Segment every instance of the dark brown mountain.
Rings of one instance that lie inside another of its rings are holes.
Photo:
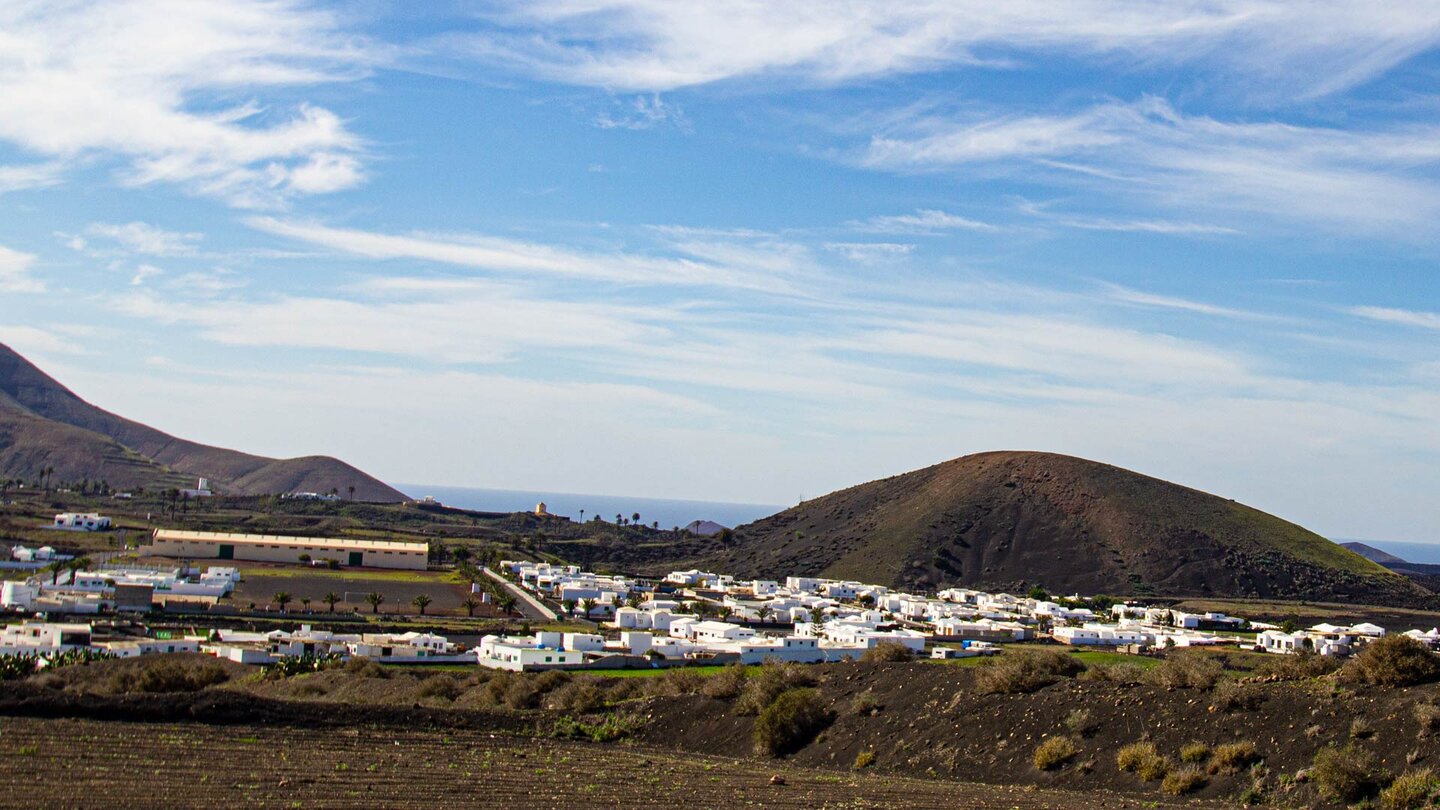
[[[958,586],[1013,590],[1042,585],[1053,593],[1291,598],[1411,605],[1426,604],[1432,597],[1406,578],[1299,526],[1227,499],[1101,463],[1049,453],[993,452],[963,457],[928,468],[842,490],[736,529],[734,546],[707,562],[735,575],[772,576],[780,572],[848,578],[897,586],[931,589]]]
[[[46,468],[53,467],[55,481],[106,480],[113,486],[159,488],[194,486],[194,478],[207,477],[217,492],[236,495],[338,491],[347,496],[352,485],[357,500],[381,502],[404,501],[404,494],[367,474],[333,457],[317,456],[288,459],[273,459],[184,440],[93,406],[73,393],[8,347],[0,343],[0,476],[33,480]]]

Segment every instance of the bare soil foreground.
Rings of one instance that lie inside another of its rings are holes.
[[[642,746],[571,742],[459,730],[444,733],[371,727],[317,730],[287,727],[18,718],[0,718],[0,736],[8,750],[0,760],[0,807],[152,808],[159,807],[347,808],[352,807],[427,808],[476,805],[561,808],[578,807],[971,808],[978,810],[1079,810],[1136,806],[1119,797],[1011,787],[997,787],[868,774],[851,774],[710,756],[683,755]]]

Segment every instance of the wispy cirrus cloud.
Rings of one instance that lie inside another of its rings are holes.
[[[870,233],[920,235],[934,235],[951,231],[995,231],[1000,229],[995,225],[934,209],[918,209],[910,214],[875,216],[863,221],[850,221],[846,226],[857,231]]]
[[[959,66],[1013,69],[1034,54],[1062,54],[1208,68],[1231,78],[1258,78],[1277,95],[1320,95],[1363,82],[1440,40],[1440,9],[1421,0],[1362,7],[1336,0],[1301,6],[1279,0],[1181,0],[1169,3],[1130,3],[1119,0],[1081,0],[1060,5],[1032,0],[991,3],[945,0],[899,3],[864,0],[732,3],[715,0],[677,4],[659,0],[595,0],[583,3],[540,0],[519,5],[492,6],[482,11],[491,29],[449,36],[446,45],[455,52],[559,82],[638,91],[661,91],[741,78],[786,77],[809,83],[832,84]]]
[[[1378,322],[1440,331],[1440,313],[1397,308],[1370,306],[1350,307],[1347,312],[1355,316]]]
[[[1440,216],[1440,186],[1432,169],[1440,163],[1440,126],[1421,124],[1366,130],[1349,130],[1278,123],[1233,122],[1182,114],[1163,99],[1148,97],[1134,103],[1107,103],[1064,116],[1020,116],[999,112],[966,118],[929,118],[911,122],[905,131],[874,137],[858,160],[865,167],[896,171],[943,171],[988,166],[997,171],[1089,188],[1133,200],[1136,195],[1167,207],[1227,217],[1259,215],[1279,222],[1327,223],[1351,232],[1413,233],[1415,226]],[[1161,233],[1224,233],[1233,229],[1227,224],[1074,216],[1062,218],[1062,225],[1100,230],[1134,230]]]
[[[337,114],[309,103],[276,110],[258,101],[232,102],[233,98],[271,88],[315,85],[356,79],[385,57],[386,49],[343,30],[339,15],[298,0],[179,2],[69,0],[57,3],[22,0],[0,6],[0,139],[29,153],[52,158],[52,168],[92,155],[118,162],[117,176],[128,185],[172,184],[243,207],[274,206],[295,195],[327,193],[360,183],[363,143]]]
[[[177,232],[158,227],[145,222],[136,221],[122,224],[98,222],[90,224],[85,231],[86,236],[111,240],[127,251],[154,256],[190,256],[195,254],[203,234],[192,232]],[[73,245],[83,250],[89,244],[83,241]]]

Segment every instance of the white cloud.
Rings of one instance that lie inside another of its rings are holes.
[[[1176,310],[1206,315],[1245,320],[1257,320],[1268,319],[1268,316],[1243,310],[1203,303],[1183,298],[1153,294],[1117,285],[1107,284],[1108,295],[1112,299],[1119,302],[1145,307]]]
[[[694,239],[677,245],[686,257],[657,257],[621,252],[587,252],[491,236],[419,234],[399,235],[258,217],[246,221],[256,229],[345,253],[377,260],[412,259],[525,275],[567,277],[626,284],[735,287],[783,293],[792,290],[791,280],[782,277],[799,269],[793,261],[777,262],[726,244]]]
[[[45,283],[31,276],[30,271],[36,258],[34,255],[20,252],[0,245],[0,293],[37,293],[45,291]]]
[[[276,205],[294,194],[321,193],[351,186],[362,180],[356,156],[363,145],[334,112],[303,103],[291,109],[274,109],[255,101],[234,101],[264,88],[299,86],[354,79],[380,58],[379,48],[342,30],[337,16],[296,0],[190,2],[143,0],[40,2],[21,0],[0,7],[0,139],[61,163],[96,154],[121,160],[120,178],[130,184],[177,183],[188,190],[247,207]]]
[[[0,166],[0,194],[23,190],[43,188],[59,184],[64,169],[59,163],[52,163],[12,165]]]
[[[195,255],[197,244],[204,236],[199,233],[185,233],[166,230],[143,222],[136,221],[124,224],[102,223],[91,223],[85,232],[92,237],[103,237],[114,241],[128,251],[155,256],[184,256]],[[87,245],[86,240],[80,239],[77,249],[84,249]]]
[[[855,230],[870,233],[929,235],[954,230],[991,231],[999,230],[994,225],[933,209],[918,209],[913,214],[876,216],[862,222],[852,221],[846,225]]]
[[[1352,231],[1409,232],[1440,215],[1440,187],[1420,169],[1440,163],[1440,126],[1413,126],[1374,131],[1353,131],[1272,123],[1238,123],[1181,114],[1163,100],[1150,97],[1133,104],[1108,103],[1064,117],[998,117],[961,121],[929,119],[912,123],[910,132],[873,138],[860,163],[889,170],[952,170],[961,167],[992,166],[998,171],[1023,172],[1130,196],[1138,195],[1167,206],[1330,224]],[[1071,216],[1063,225],[1106,230],[1146,230],[1159,233],[1225,233],[1227,225],[1149,220],[1111,220]]]
[[[1276,95],[1324,93],[1363,82],[1440,40],[1440,8],[1424,0],[1358,6],[1339,0],[1298,5],[1280,0],[1178,0],[1166,3],[1133,3],[1120,0],[1077,0],[1060,4],[1041,1],[920,0],[902,3],[879,0],[800,0],[785,3],[702,0],[677,4],[666,0],[534,0],[489,14],[499,29],[449,39],[456,51],[560,82],[642,91],[657,91],[745,77],[786,76],[827,84],[962,65],[1013,68],[1017,60],[1036,54],[1119,57],[1135,64],[1198,64],[1269,87]]]
[[[617,111],[601,112],[594,120],[595,125],[602,129],[646,130],[661,126],[669,126],[688,132],[691,128],[691,124],[681,108],[671,103],[666,103],[657,95],[637,96],[625,102],[617,102],[619,107]]]
[[[139,264],[132,276],[130,284],[133,286],[142,286],[149,278],[163,274],[164,270],[149,264]]]
[[[85,348],[69,339],[56,334],[52,331],[30,326],[14,324],[0,324],[0,341],[21,354],[28,356],[44,353],[67,354],[77,355],[86,353]]]
[[[1371,320],[1387,323],[1436,330],[1440,330],[1440,313],[1404,309],[1369,306],[1358,306],[1347,310],[1350,314]]]
[[[910,244],[870,242],[865,243],[855,242],[827,242],[823,246],[826,250],[837,253],[854,262],[863,263],[874,263],[887,261],[903,257],[911,253],[915,246]]]

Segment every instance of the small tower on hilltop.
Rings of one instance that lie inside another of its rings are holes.
[[[540,502],[535,506],[534,514],[538,517],[545,517],[549,516],[547,506],[544,502]]]

